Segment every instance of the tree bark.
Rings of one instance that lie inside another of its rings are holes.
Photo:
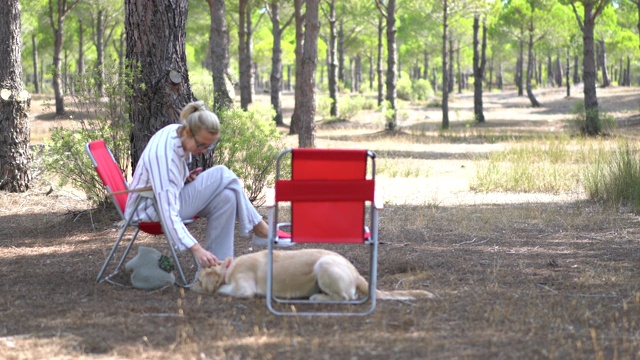
[[[212,58],[211,65],[214,95],[214,111],[228,110],[233,104],[233,97],[229,88],[232,85],[227,81],[230,61],[229,50],[229,36],[226,19],[226,9],[225,0],[208,0],[211,18],[209,48],[210,57]]]
[[[519,41],[519,50],[518,57],[516,65],[516,77],[515,81],[518,92],[518,96],[523,96],[523,72],[524,58],[523,60],[524,52],[524,40],[521,38]]]
[[[533,36],[534,38],[533,28],[530,28],[529,34],[528,49],[527,53],[528,55],[527,67],[526,82],[526,92],[532,106],[533,107],[540,107],[541,105],[536,98],[532,90],[532,86],[531,82],[533,73],[533,49],[534,41]],[[533,16],[531,19],[531,27],[533,27]]]
[[[475,15],[473,22],[473,64],[474,86],[474,116],[476,121],[480,123],[485,122],[485,119],[483,111],[483,84],[486,61],[486,48],[487,30],[485,21],[482,22],[482,40],[480,43],[479,36],[480,20],[478,15]]]
[[[590,136],[599,135],[602,131],[599,119],[599,110],[596,89],[597,70],[595,60],[595,54],[594,50],[595,44],[594,38],[595,22],[597,17],[602,11],[608,0],[598,0],[596,1],[583,1],[584,11],[583,21],[579,15],[575,4],[571,3],[575,15],[583,35],[583,71],[585,118],[586,118],[583,133]]]
[[[378,22],[378,31],[377,54],[377,62],[376,66],[377,72],[377,104],[380,108],[383,104],[384,98],[384,92],[383,69],[383,37],[384,27],[383,16],[380,16]]]
[[[339,114],[338,97],[338,61],[337,57],[338,45],[337,22],[336,13],[336,5],[335,0],[331,0],[329,3],[329,11],[327,15],[327,19],[329,27],[329,42],[327,52],[328,50],[328,88],[331,101],[330,114],[333,117],[337,118]]]
[[[301,117],[301,103],[303,99],[301,96],[302,92],[301,88],[302,68],[302,63],[304,39],[305,16],[302,11],[302,7],[305,0],[294,0],[294,16],[296,28],[295,37],[296,37],[295,58],[296,67],[295,65],[294,104],[294,110],[291,119],[289,131],[289,135],[298,134]]]
[[[306,0],[305,29],[301,76],[300,83],[301,97],[300,112],[301,116],[300,121],[299,147],[304,148],[315,148],[315,74],[318,56],[317,51],[320,24],[318,12],[320,0]]]
[[[188,0],[156,0],[154,7],[146,0],[125,0],[126,14],[125,25],[127,44],[126,57],[134,75],[132,93],[129,99],[131,105],[130,118],[132,125],[131,143],[132,153],[132,169],[136,167],[139,158],[144,148],[153,134],[168,124],[179,122],[179,114],[186,104],[195,100],[190,87],[187,67],[185,45],[185,31],[188,9]]]
[[[289,24],[291,19],[286,22],[284,26],[280,27],[279,0],[272,0],[270,8],[272,27],[273,42],[272,59],[272,65],[270,77],[270,94],[271,104],[276,112],[274,119],[276,125],[280,126],[284,125],[282,111],[282,105],[280,97],[280,93],[282,88],[282,76],[283,72],[282,67],[282,48],[281,44],[283,32]]]
[[[449,79],[448,51],[448,0],[443,0],[443,22],[442,45],[442,105],[442,129],[449,129],[449,114],[448,110],[449,106],[448,102],[449,88]]]
[[[602,74],[602,88],[607,87],[611,85],[610,77],[608,72],[607,63],[606,50],[604,40],[598,40],[599,53],[598,53],[600,66]]]
[[[20,0],[7,0],[4,5],[0,7],[0,53],[3,54],[3,59],[0,63],[0,130],[0,182],[0,190],[12,192],[23,192],[29,189],[31,177],[30,172],[30,160],[29,145],[30,131],[28,115],[30,108],[30,95],[25,91],[22,83],[20,9]]]
[[[36,95],[41,93],[40,86],[39,71],[38,73],[39,64],[38,49],[36,35],[35,33],[31,35],[32,41],[33,53],[32,57],[33,63],[33,82]]]
[[[397,126],[397,107],[396,103],[397,93],[397,58],[396,35],[396,0],[388,0],[386,17],[387,43],[387,64],[386,87],[386,101],[388,102],[392,112],[387,118],[385,129],[389,131],[395,131]]]
[[[48,0],[48,12],[49,22],[53,32],[54,41],[53,58],[53,79],[52,83],[54,91],[55,101],[55,107],[56,115],[63,115],[65,111],[64,102],[64,95],[62,79],[62,58],[61,58],[63,46],[66,15],[82,0],[74,0],[68,4],[66,0]],[[57,5],[54,11],[53,1]]]
[[[239,42],[238,46],[239,66],[240,73],[239,77],[240,85],[240,96],[241,94],[240,104],[242,109],[247,110],[249,105],[253,102],[254,75],[253,71],[252,44],[252,32],[253,34],[251,15],[251,6],[248,0],[240,0],[239,5],[239,15],[238,28]]]

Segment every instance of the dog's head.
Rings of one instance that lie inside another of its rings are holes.
[[[204,268],[199,270],[196,282],[192,285],[191,290],[202,293],[215,293],[219,287],[224,284],[226,270],[230,265],[232,259],[228,258],[220,264],[208,268]]]

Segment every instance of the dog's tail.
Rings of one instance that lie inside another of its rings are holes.
[[[396,290],[390,291],[376,290],[376,297],[381,300],[409,300],[433,298],[436,296],[432,293],[427,291],[421,290]],[[361,275],[357,282],[357,290],[359,293],[364,295],[368,293],[369,282],[363,277]]]

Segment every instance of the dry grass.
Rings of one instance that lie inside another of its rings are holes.
[[[333,125],[319,128],[319,142],[326,146],[361,146],[379,150],[379,158],[411,159],[411,165],[430,168],[426,175],[413,178],[382,176],[379,183],[385,188],[386,205],[380,220],[379,287],[383,289],[406,288],[426,289],[438,295],[433,301],[381,302],[371,316],[359,318],[283,318],[270,315],[262,299],[232,299],[219,296],[202,296],[175,288],[147,292],[94,283],[94,279],[115,236],[113,225],[118,216],[110,209],[86,210],[87,204],[78,197],[58,189],[47,195],[49,183],[37,181],[27,194],[0,193],[0,359],[85,359],[94,358],[177,359],[526,359],[633,359],[640,358],[640,229],[638,217],[623,211],[606,210],[584,199],[584,194],[475,194],[467,189],[474,162],[466,151],[492,151],[502,146],[470,143],[442,144],[442,140],[400,141],[380,135],[366,135],[356,143],[345,138],[331,139],[323,135],[339,136]],[[346,256],[363,269],[365,252],[345,249]],[[248,239],[237,239],[237,254],[252,251]],[[140,241],[162,249],[160,240],[143,235]],[[204,221],[192,226],[196,236],[204,232]],[[529,132],[539,131],[535,125],[529,125]],[[518,116],[529,109],[517,108]],[[636,125],[628,127],[631,133],[637,130]]]

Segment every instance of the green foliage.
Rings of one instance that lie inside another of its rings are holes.
[[[398,79],[397,86],[397,96],[398,98],[403,100],[410,101],[412,100],[412,82],[410,78],[406,75]]]
[[[359,95],[357,96],[343,96],[338,99],[339,109],[339,118],[347,121],[355,117],[360,111],[365,110],[369,110],[375,108],[375,102],[371,99],[367,99],[365,96]]]
[[[611,150],[605,150],[598,152],[597,160],[584,171],[584,186],[590,198],[611,206],[627,205],[636,213],[640,213],[640,159],[638,147],[625,142],[619,145],[617,149]]]
[[[106,101],[97,90],[97,83],[99,79],[94,75],[89,75],[76,79],[75,92],[72,109],[78,116],[73,128],[57,127],[52,130],[51,139],[47,142],[43,159],[43,168],[50,174],[56,177],[60,186],[69,184],[76,188],[84,191],[91,202],[97,204],[104,202],[106,194],[102,183],[93,169],[91,162],[85,151],[85,143],[102,138],[111,150],[123,173],[127,174],[130,166],[130,146],[129,142],[130,124],[128,118],[129,107],[125,97],[130,91],[126,84],[131,77],[132,72],[125,73],[125,76],[117,76],[118,70],[114,64],[105,65],[105,75],[104,86]]]
[[[265,106],[254,106],[248,112],[236,107],[218,114],[221,121],[221,139],[214,153],[214,163],[223,164],[233,171],[243,182],[246,193],[251,201],[258,204],[263,201],[262,191],[265,187],[273,185],[274,177],[275,160],[278,154],[284,147],[279,133],[273,121],[274,112],[272,108]]]
[[[417,81],[413,82],[412,87],[412,91],[413,99],[411,100],[418,101],[424,101],[428,100],[434,96],[433,90],[429,81],[424,79],[418,79]]]
[[[333,101],[329,96],[322,95],[318,95],[317,97],[316,110],[317,115],[322,118],[328,118],[332,115],[330,115],[331,108]]]

